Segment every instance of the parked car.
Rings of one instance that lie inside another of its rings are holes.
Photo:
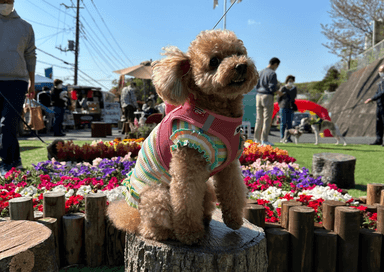
[[[310,119],[311,117],[309,113],[307,113],[295,112],[294,115],[292,123],[292,127],[295,127],[300,125],[303,118],[308,118]],[[304,131],[310,133],[312,132],[312,129],[310,125],[308,124],[307,123],[304,127]]]

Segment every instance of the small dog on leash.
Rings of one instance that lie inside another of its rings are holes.
[[[285,132],[284,137],[281,142],[286,143],[287,143],[287,139],[291,136],[292,136],[295,138],[295,142],[296,146],[300,137],[304,132],[304,129],[303,131],[302,126],[297,126],[294,128],[290,129],[286,129]]]
[[[341,134],[339,130],[338,126],[331,121],[320,119],[320,121],[318,121],[312,124],[310,123],[309,118],[305,118],[301,119],[301,125],[303,126],[306,124],[310,124],[313,131],[314,131],[315,135],[315,145],[319,144],[318,143],[319,133],[323,132],[325,129],[329,129],[331,133],[336,139],[337,140],[336,145],[338,145],[340,140],[340,137],[344,142],[344,146],[347,145],[347,144],[344,138]]]

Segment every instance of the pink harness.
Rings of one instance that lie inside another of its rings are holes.
[[[210,175],[211,176],[219,172],[234,160],[237,158],[239,150],[240,138],[240,133],[242,122],[242,117],[234,118],[222,116],[195,106],[193,101],[187,101],[185,104],[176,108],[166,115],[160,124],[158,129],[156,151],[160,158],[160,162],[164,168],[168,171],[172,155],[171,154],[170,148],[174,143],[169,139],[172,134],[172,125],[173,121],[178,119],[189,123],[199,128],[203,132],[212,134],[220,139],[225,144],[227,151],[227,159],[223,164],[213,170]]]

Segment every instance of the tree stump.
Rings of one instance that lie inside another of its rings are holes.
[[[367,185],[367,193],[366,204],[371,205],[372,205],[375,203],[380,203],[381,201],[381,192],[383,188],[384,190],[384,184],[376,183],[371,183]]]
[[[27,271],[36,271],[40,272],[49,271],[58,271],[58,267],[56,262],[56,258],[53,235],[50,229],[39,223],[31,221],[18,220],[16,221],[12,221],[0,222],[0,271],[8,272]]]
[[[355,187],[355,183],[354,174],[355,170],[356,158],[352,156],[344,154],[336,153],[318,153],[313,155],[312,169],[312,173],[314,177],[322,176],[321,181],[327,184],[330,183],[334,183],[340,188],[348,189]]]
[[[155,241],[127,233],[125,251],[125,271],[151,271],[156,272],[173,271],[203,271],[207,272],[216,271],[220,272],[233,271],[267,271],[268,262],[267,257],[267,243],[263,229],[252,224],[244,219],[244,223],[241,229],[235,231],[225,226],[222,220],[220,211],[216,210],[209,226],[206,230],[206,234],[200,243],[192,246],[188,246],[176,241],[169,240],[162,242]]]

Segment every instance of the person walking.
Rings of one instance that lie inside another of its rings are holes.
[[[63,81],[59,79],[55,79],[54,82],[54,86],[51,91],[51,105],[53,106],[54,116],[53,128],[55,137],[65,136],[67,134],[63,133],[62,127],[62,124],[64,120],[65,108],[68,101],[68,97],[67,93],[68,92],[63,90],[63,84],[62,86]]]
[[[280,128],[280,142],[284,138],[284,134],[286,129],[292,129],[292,124],[294,112],[298,108],[295,108],[295,99],[297,94],[297,90],[295,86],[294,87],[295,77],[292,75],[288,75],[285,81],[286,85],[282,86],[280,90],[281,94],[278,98],[278,102],[280,110],[279,112],[281,117]],[[288,136],[287,142],[293,143],[289,136]]]
[[[377,105],[376,112],[376,140],[372,143],[369,144],[372,145],[380,145],[384,146],[383,143],[384,121],[384,65],[381,65],[378,70],[380,78],[381,79],[378,85],[378,89],[374,96],[370,98],[365,101],[365,104],[371,103],[375,100]]]
[[[138,105],[135,92],[136,92],[136,84],[135,82],[131,82],[130,86],[123,88],[121,96],[121,106],[123,110],[125,117],[128,122],[134,122],[134,117],[135,119],[134,113],[137,108],[138,110]]]
[[[268,141],[268,135],[271,127],[273,111],[274,97],[274,93],[282,94],[277,89],[277,76],[275,72],[280,64],[280,60],[275,57],[269,61],[269,65],[259,73],[259,80],[256,86],[256,121],[254,139],[255,142],[260,143],[264,145],[269,145],[273,146],[273,143]]]
[[[21,18],[14,8],[14,0],[0,0],[0,84],[0,157],[2,160],[0,163],[0,173],[3,177],[13,167],[22,168],[19,145],[17,137],[17,129],[26,95],[28,92],[28,97],[33,98],[35,93],[35,78],[36,56],[35,38],[32,26]]]

